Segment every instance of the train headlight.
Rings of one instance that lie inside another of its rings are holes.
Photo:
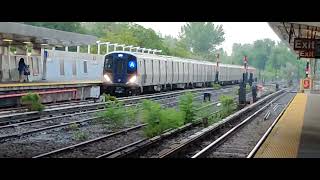
[[[128,82],[131,83],[135,83],[137,79],[137,76],[135,75],[131,77]]]
[[[107,82],[111,82],[111,81],[110,77],[106,74],[105,73],[104,77]]]

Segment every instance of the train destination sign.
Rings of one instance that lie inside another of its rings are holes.
[[[315,39],[299,38],[295,38],[294,41],[294,50],[299,52],[299,57],[306,58],[320,58],[320,39]]]

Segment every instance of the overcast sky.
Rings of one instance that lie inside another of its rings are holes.
[[[232,47],[233,43],[251,43],[259,39],[269,38],[276,41],[281,41],[278,37],[269,26],[267,22],[218,22],[213,24],[219,24],[223,25],[223,28],[225,32],[225,40],[221,46],[230,55],[232,51]],[[137,23],[147,28],[151,28],[160,33],[164,35],[171,35],[175,37],[178,37],[180,31],[185,22],[137,22]]]

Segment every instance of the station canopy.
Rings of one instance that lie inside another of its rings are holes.
[[[299,55],[300,51],[295,50],[294,45],[294,41],[299,38],[301,39],[303,38],[313,40],[317,41],[315,40],[319,39],[320,41],[320,22],[269,22],[269,25],[282,41],[287,44],[290,49],[298,55]]]
[[[89,45],[96,44],[98,38],[94,36],[90,35],[86,35],[77,33],[63,31],[33,26],[21,23],[9,22],[0,22],[0,46],[7,46],[9,45],[14,46],[30,44],[33,44],[34,47],[49,46],[74,46]]]

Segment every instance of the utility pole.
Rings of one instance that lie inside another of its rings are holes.
[[[247,56],[244,56],[243,60],[244,68],[244,72],[242,78],[242,80],[239,85],[240,86],[239,89],[239,105],[242,107],[246,105],[247,104],[246,97],[246,89],[247,73],[247,65],[248,63]]]

